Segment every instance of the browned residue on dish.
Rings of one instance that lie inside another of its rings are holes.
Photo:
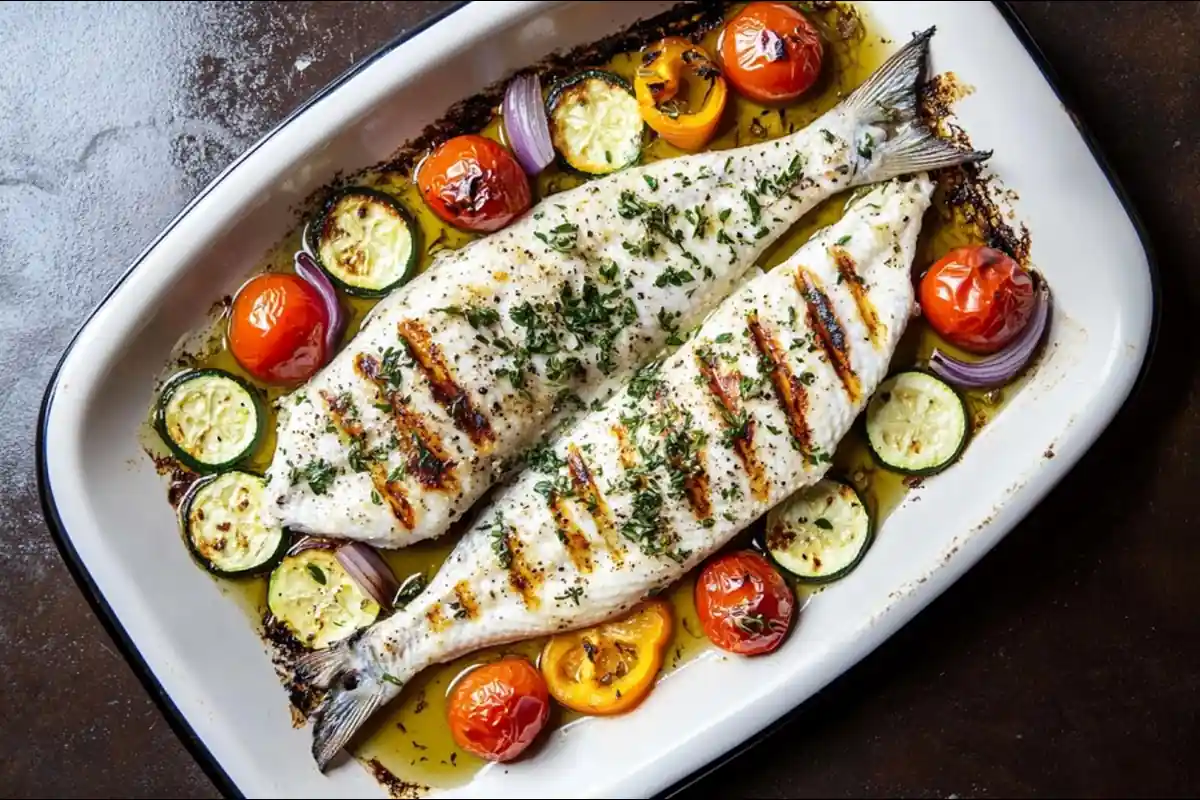
[[[1023,223],[1016,230],[1007,223],[991,192],[993,188],[984,174],[985,165],[969,164],[936,172],[940,202],[933,205],[945,220],[959,214],[963,222],[976,228],[985,244],[1007,253],[1024,266],[1030,267],[1031,236]],[[960,82],[952,71],[934,76],[922,89],[920,99],[922,120],[942,137],[962,148],[971,148],[971,143],[967,133],[952,120],[953,104],[973,92],[972,88]],[[1009,192],[1008,200],[1017,200],[1015,193]]]
[[[429,791],[429,787],[424,785],[403,780],[393,773],[377,759],[371,759],[365,763],[371,769],[373,776],[388,792],[391,797],[397,800],[414,800],[425,796]]]

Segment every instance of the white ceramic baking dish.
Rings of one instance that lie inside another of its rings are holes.
[[[452,104],[555,50],[582,44],[670,6],[663,2],[487,2],[460,7],[362,62],[252,147],[198,196],[136,262],[74,339],[47,390],[39,432],[40,477],[47,519],[78,582],[185,742],[225,792],[256,796],[383,796],[383,789],[353,763],[322,776],[309,755],[310,730],[294,728],[284,695],[260,641],[243,615],[193,563],[179,543],[162,484],[136,438],[155,378],[181,334],[202,322],[212,300],[236,288],[258,257],[292,225],[291,208],[334,175],[381,161]],[[1149,351],[1155,311],[1153,269],[1130,212],[1041,67],[1040,59],[1008,10],[989,3],[865,2],[876,27],[901,42],[913,31],[937,25],[931,54],[935,71],[951,70],[976,90],[957,109],[976,147],[996,150],[990,167],[1019,197],[1014,209],[1033,232],[1033,260],[1054,288],[1057,306],[1048,354],[1032,380],[971,445],[961,463],[932,480],[890,517],[872,552],[854,575],[813,600],[785,647],[770,659],[727,659],[711,653],[669,677],[634,715],[592,720],[555,733],[536,758],[485,771],[453,794],[487,796],[641,796],[664,792],[746,743],[879,645],[975,563],[1055,485],[1104,429],[1130,392]]]

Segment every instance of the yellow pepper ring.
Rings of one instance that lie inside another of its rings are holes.
[[[587,629],[556,635],[546,644],[540,663],[550,694],[562,705],[585,714],[598,715],[616,714],[632,709],[649,693],[661,668],[664,652],[673,630],[670,606],[658,599],[644,602],[622,617]]]
[[[723,114],[727,99],[726,81],[709,55],[704,49],[680,37],[667,37],[643,51],[634,83],[635,94],[643,120],[665,140],[683,150],[698,151],[704,148],[713,136]],[[709,81],[710,85],[699,108],[678,108],[685,75],[700,80]]]

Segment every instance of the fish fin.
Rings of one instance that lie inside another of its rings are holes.
[[[373,715],[384,702],[387,689],[382,683],[364,675],[350,677],[339,685],[332,686],[326,699],[315,713],[312,753],[320,771],[324,771],[330,763],[345,746],[362,725]]]
[[[891,56],[860,86],[844,102],[859,124],[856,146],[860,155],[871,162],[871,179],[882,180],[919,171],[926,171],[985,160],[991,156],[991,152],[963,150],[936,136],[919,120],[919,90],[927,65],[930,41],[936,29],[932,27],[918,34]]]
[[[307,686],[319,689],[328,689],[337,678],[351,669],[350,658],[351,654],[347,645],[343,642],[333,647],[308,653],[298,659],[295,666],[295,676],[297,681]]]
[[[878,160],[871,174],[877,180],[881,180],[986,160],[992,153],[961,149],[938,137],[925,128],[909,127],[879,145]]]

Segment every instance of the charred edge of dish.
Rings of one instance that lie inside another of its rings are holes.
[[[623,560],[624,549],[607,505],[587,464],[577,446],[572,444],[568,446],[566,461],[569,475],[576,494],[581,497],[587,506],[599,533],[604,540],[614,562],[620,564]],[[631,450],[627,453],[627,439],[624,434],[624,429],[619,426],[614,426],[614,432],[617,436],[621,450],[621,464],[627,468],[632,462],[633,456]],[[626,463],[627,454],[630,461]]]
[[[524,557],[523,546],[510,527],[506,527],[503,533],[506,549],[511,555],[507,569],[510,586],[520,595],[525,606],[530,609],[536,609],[540,603],[537,593],[537,589],[541,582],[541,578],[539,574],[530,568]]]
[[[398,323],[398,331],[413,358],[429,383],[432,396],[453,420],[456,427],[466,435],[477,449],[486,451],[496,439],[488,419],[473,403],[468,393],[456,383],[454,376],[439,347],[422,324],[414,320],[406,320]]]
[[[461,580],[454,586],[454,592],[463,618],[470,619],[478,618],[479,614],[479,604],[471,590],[469,584],[466,580]]]
[[[956,212],[968,224],[976,228],[982,240],[989,246],[1005,252],[1025,267],[1030,268],[1031,235],[1025,225],[1013,228],[993,197],[992,190],[980,164],[969,164],[937,171],[935,175],[941,202],[933,204],[943,216],[953,216]],[[941,138],[963,149],[974,149],[966,132],[953,121],[953,105],[971,91],[952,73],[942,73],[931,78],[919,91],[920,116],[923,122]]]
[[[737,417],[741,411],[740,390],[733,388],[739,386],[741,377],[737,371],[731,371],[727,376],[722,376],[712,355],[700,353],[697,357],[702,376],[705,378],[710,395],[726,417]],[[757,423],[753,416],[747,415],[746,422],[741,432],[735,435],[732,440],[733,448],[747,474],[754,496],[759,499],[766,498],[768,490],[764,468],[758,459],[754,446],[754,439]],[[728,429],[728,422],[723,421],[723,426]]]
[[[309,652],[269,610],[262,614],[260,622],[260,636],[268,646],[270,657],[278,678],[288,694],[292,707],[298,712],[307,718],[316,710],[326,696],[326,692],[301,681],[297,680],[295,667],[298,660]]]
[[[577,570],[584,573],[592,571],[592,563],[589,543],[581,528],[568,516],[564,499],[553,493],[549,502],[551,512],[554,519],[560,540]]]
[[[876,349],[880,347],[884,330],[874,305],[868,297],[864,279],[860,276],[853,258],[844,248],[835,246],[831,251],[838,271],[840,283],[847,287],[854,300],[862,321],[867,329],[871,343]]]
[[[360,376],[372,382],[391,408],[393,420],[396,424],[399,446],[405,454],[407,470],[426,488],[449,492],[456,491],[458,483],[454,463],[445,450],[439,437],[427,428],[420,414],[410,408],[397,392],[391,391],[379,375],[380,361],[369,354],[358,354],[355,359],[355,369]]]
[[[430,787],[426,785],[403,780],[390,771],[384,764],[377,759],[373,758],[365,762],[371,771],[374,779],[386,789],[390,796],[396,800],[404,800],[426,796],[430,792]]]
[[[770,375],[775,397],[788,420],[789,428],[794,440],[805,454],[811,453],[811,432],[807,423],[808,397],[806,387],[796,376],[787,360],[786,351],[758,318],[757,313],[751,312],[746,319],[759,355],[771,364]]]
[[[845,331],[836,314],[829,299],[815,278],[800,267],[795,276],[796,285],[806,303],[810,327],[816,334],[816,342],[832,365],[852,403],[857,403],[861,396],[861,384],[857,375],[852,368]]]

